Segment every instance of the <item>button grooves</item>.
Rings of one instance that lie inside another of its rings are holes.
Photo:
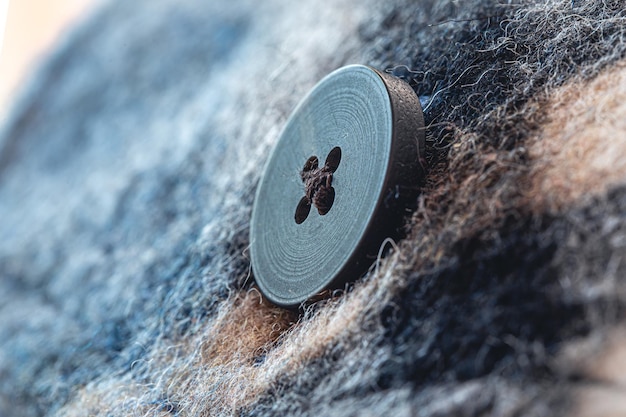
[[[396,237],[407,202],[415,198],[423,173],[419,162],[423,145],[423,120],[418,99],[408,85],[365,66],[350,66],[339,69],[322,80],[298,106],[288,121],[269,159],[258,187],[251,222],[251,252],[253,272],[261,290],[272,302],[285,306],[296,306],[324,289],[341,286],[348,280],[356,279],[367,269],[381,242],[387,237]],[[324,164],[327,154],[335,147],[341,148],[341,162],[331,178],[335,196],[331,209],[323,216],[313,206],[305,220],[299,224],[294,221],[294,212],[305,191],[300,173],[308,157],[317,156],[320,167]],[[383,197],[397,185],[402,188],[402,195],[389,206],[382,205]]]

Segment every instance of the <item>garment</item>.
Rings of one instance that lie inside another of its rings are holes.
[[[592,413],[602,404],[625,409],[618,362],[624,339],[626,210],[625,80],[626,20],[623,1],[394,1],[200,2],[188,0],[107,1],[63,41],[29,80],[0,134],[0,416],[252,415],[564,415]],[[331,297],[293,312],[276,307],[261,298],[250,270],[248,229],[255,188],[269,153],[292,109],[315,83],[332,70],[349,63],[366,64],[403,78],[415,89],[424,108],[428,173],[414,212],[406,215],[406,238],[394,243],[371,271]]]

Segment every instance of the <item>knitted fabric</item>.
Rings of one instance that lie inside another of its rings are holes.
[[[59,44],[28,82],[0,132],[0,416],[283,416],[603,415],[626,411],[624,325],[626,296],[626,2],[614,0],[504,0],[278,1],[116,0],[104,4]],[[291,312],[269,304],[256,289],[249,259],[249,221],[255,188],[267,157],[292,109],[311,87],[328,72],[348,63],[367,64],[405,79],[416,90],[425,110],[428,174],[414,213],[406,218],[406,239],[384,243],[388,252],[368,273],[331,297]]]

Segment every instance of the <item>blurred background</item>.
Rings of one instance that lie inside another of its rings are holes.
[[[19,87],[28,77],[40,61],[57,41],[61,40],[64,35],[71,26],[79,22],[100,0],[0,0],[0,31],[4,28],[3,37],[0,32],[0,121],[4,118]]]

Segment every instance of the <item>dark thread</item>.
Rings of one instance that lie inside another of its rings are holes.
[[[324,215],[329,212],[334,202],[335,195],[335,191],[332,186],[333,174],[338,167],[341,159],[341,148],[335,147],[329,153],[323,167],[319,168],[319,162],[317,156],[311,156],[305,163],[300,175],[305,187],[305,195],[298,204],[295,215],[295,220],[297,224],[301,224],[308,216],[312,205],[316,207],[320,215]]]

